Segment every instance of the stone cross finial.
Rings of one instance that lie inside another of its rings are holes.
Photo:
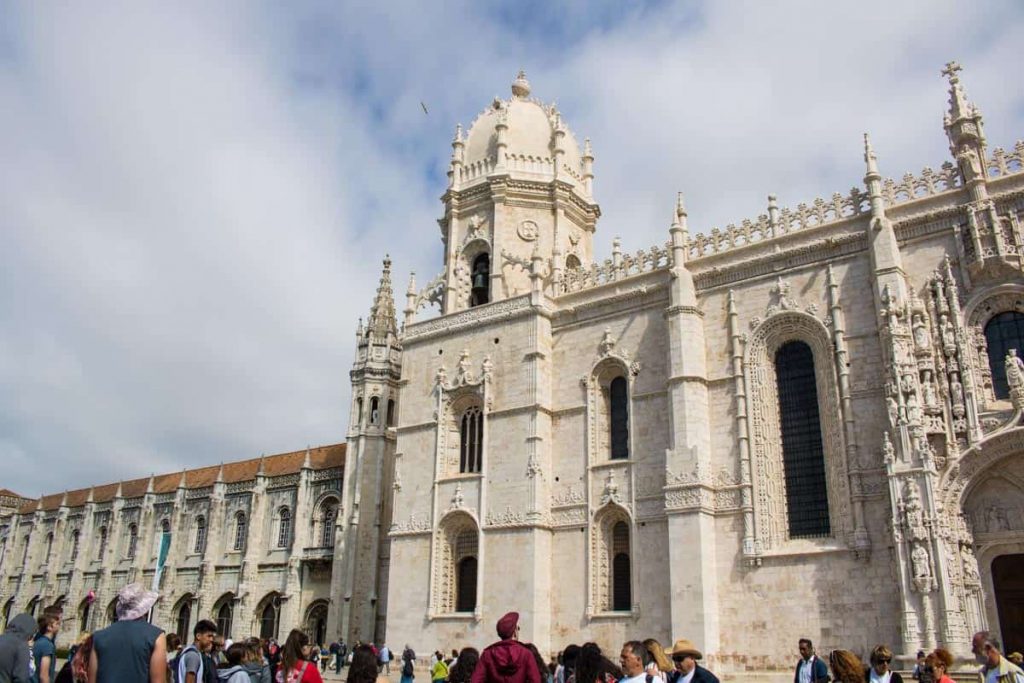
[[[954,60],[947,63],[941,72],[941,75],[945,76],[949,79],[950,83],[955,85],[959,80],[958,74],[962,69],[961,65],[956,61]]]

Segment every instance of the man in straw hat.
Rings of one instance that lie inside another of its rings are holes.
[[[92,683],[146,683],[165,680],[167,664],[166,644],[164,632],[147,621],[148,614],[159,597],[157,592],[146,590],[141,583],[133,583],[122,589],[118,595],[116,606],[117,621],[108,627],[95,633],[93,639],[94,647],[90,657],[88,681]]]
[[[711,672],[697,664],[697,660],[702,659],[702,654],[690,640],[680,639],[675,641],[670,649],[665,650],[665,654],[671,657],[674,664],[675,670],[669,677],[669,683],[719,683],[719,679]]]

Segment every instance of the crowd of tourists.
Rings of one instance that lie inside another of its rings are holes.
[[[61,611],[50,607],[37,619],[26,613],[12,618],[0,640],[0,683],[322,683],[321,671],[332,666],[337,674],[348,663],[347,683],[388,683],[394,656],[386,645],[356,643],[351,652],[341,639],[326,647],[312,642],[304,631],[293,629],[281,645],[274,639],[249,638],[235,643],[220,636],[214,622],[202,619],[193,627],[193,642],[184,645],[176,634],[166,634],[148,621],[159,594],[133,583],[121,590],[116,603],[116,621],[105,629],[79,636],[59,671],[56,638],[61,626]],[[431,683],[718,683],[718,677],[702,664],[704,654],[688,639],[678,639],[667,649],[654,639],[632,640],[623,644],[616,663],[593,642],[567,646],[549,663],[533,644],[520,641],[520,615],[510,611],[497,622],[498,641],[481,651],[468,646],[447,656],[440,650],[433,652],[427,666]],[[817,656],[811,639],[803,638],[798,641],[799,657],[793,671],[793,683],[904,683],[900,673],[892,670],[893,654],[885,644],[874,647],[865,664],[852,650],[833,649],[826,658]],[[977,683],[1024,683],[1020,654],[1003,655],[999,639],[985,631],[973,635],[972,649],[979,665]],[[939,647],[930,653],[919,652],[911,677],[921,683],[952,683],[953,654]],[[407,644],[399,660],[401,683],[412,683],[420,669],[415,651]]]

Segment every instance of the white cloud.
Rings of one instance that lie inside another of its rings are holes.
[[[259,8],[252,4],[21,4],[0,12],[0,197],[0,458],[8,465],[2,485],[29,494],[343,440],[355,323],[369,308],[384,252],[394,257],[399,309],[408,269],[427,279],[441,267],[436,219],[454,122],[468,124],[495,94],[505,94],[515,69],[526,67],[538,97],[558,102],[574,132],[594,138],[597,192],[604,214],[598,233],[600,252],[620,233],[631,250],[666,240],[675,190],[685,190],[694,229],[760,214],[770,191],[791,205],[858,184],[863,173],[860,132],[871,130],[884,173],[899,175],[948,158],[941,126],[946,89],[937,72],[948,58],[962,60],[968,93],[984,110],[991,144],[1009,145],[1024,128],[1024,98],[1016,84],[1022,12],[1015,3],[988,3],[973,12],[986,20],[969,23],[954,2],[835,5],[766,3],[657,4],[641,8],[568,3],[524,19],[531,5],[501,13],[468,2],[424,11],[418,4],[333,4]]]

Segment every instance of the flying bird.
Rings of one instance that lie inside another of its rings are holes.
[[[429,113],[427,107],[423,101],[420,102],[420,103],[425,115]]]

